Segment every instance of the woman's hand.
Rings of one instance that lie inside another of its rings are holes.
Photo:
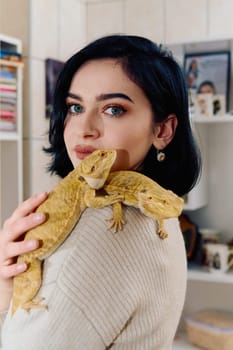
[[[35,209],[47,198],[47,193],[44,192],[31,197],[19,205],[19,207],[15,210],[10,218],[6,220],[0,233],[0,312],[8,308],[12,294],[13,277],[26,270],[27,268],[26,263],[17,264],[17,257],[22,254],[29,252],[38,248],[40,242],[36,240],[23,240],[25,233],[30,229],[42,223],[46,220],[46,216],[42,213],[34,213]]]

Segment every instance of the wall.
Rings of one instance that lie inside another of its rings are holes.
[[[136,34],[144,35],[154,40],[168,43],[175,42],[183,42],[198,41],[199,39],[229,37],[233,35],[232,17],[233,5],[232,0],[131,0],[86,0],[88,13],[87,20],[87,36],[89,40],[108,33],[124,32]]]
[[[48,158],[41,151],[42,146],[45,145],[46,133],[48,127],[48,123],[45,119],[45,58],[53,58],[64,61],[84,44],[86,37],[85,33],[86,21],[86,8],[84,3],[76,0],[41,0],[37,1],[31,0],[29,3],[29,26],[30,30],[29,41],[29,51],[28,64],[30,73],[28,79],[28,104],[27,119],[25,119],[25,148],[28,153],[27,158],[30,162],[24,166],[28,168],[28,178],[25,177],[26,183],[30,183],[26,196],[39,190],[50,188],[54,183],[55,179],[51,179],[45,171],[46,164],[48,163]]]
[[[49,175],[46,170],[49,159],[42,151],[42,147],[46,145],[48,124],[48,120],[45,119],[45,58],[52,58],[64,61],[73,53],[77,50],[81,48],[86,41],[86,2],[75,0],[0,0],[0,32],[7,35],[16,37],[21,39],[23,43],[23,53],[25,66],[24,73],[24,144],[24,198],[38,191],[49,190],[56,183],[57,179]]]

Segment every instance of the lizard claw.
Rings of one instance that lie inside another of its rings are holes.
[[[166,231],[161,229],[158,231],[159,238],[160,237],[162,239],[164,239],[168,237],[168,235]]]
[[[44,305],[40,303],[45,299],[42,297],[37,297],[35,298],[34,299],[23,304],[22,307],[25,311],[29,312],[29,310],[34,308],[35,309],[39,309],[46,310],[48,309],[47,305]]]
[[[123,229],[123,224],[124,226],[125,222],[122,218],[117,219],[114,217],[112,217],[106,220],[111,222],[110,223],[108,227],[108,229],[112,230],[114,233],[118,232],[118,231]]]
[[[168,237],[167,231],[166,230],[164,226],[163,220],[158,220],[158,234],[161,239],[164,239]]]

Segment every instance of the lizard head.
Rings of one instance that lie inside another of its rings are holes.
[[[110,150],[104,149],[102,150],[97,150],[92,153],[87,157],[80,163],[80,171],[79,173],[81,177],[83,177],[90,187],[96,189],[100,189],[104,184],[107,179],[117,155],[116,150]]]
[[[179,197],[174,193],[172,191],[163,189],[163,193],[155,191],[141,191],[138,195],[139,203],[139,207],[142,212],[152,217],[156,214],[158,219],[162,219],[174,217],[178,217],[181,213],[183,208],[183,198]]]

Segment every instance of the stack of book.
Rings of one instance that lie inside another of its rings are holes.
[[[20,62],[22,61],[22,57],[21,53],[15,52],[4,50],[3,51],[1,47],[0,52],[0,59],[2,59],[16,62]]]
[[[16,124],[17,102],[17,96],[16,73],[16,68],[1,65],[0,68],[0,131],[16,131]]]

